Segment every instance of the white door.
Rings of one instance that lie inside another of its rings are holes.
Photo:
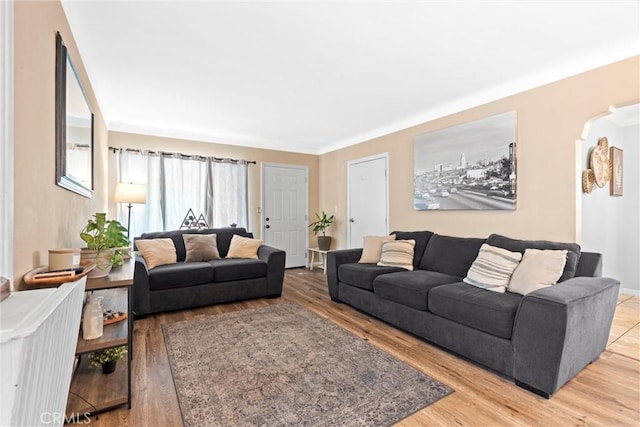
[[[370,235],[388,235],[388,191],[387,168],[388,158],[386,153],[348,162],[348,198],[349,228],[348,232],[350,248],[363,247],[363,236]]]
[[[288,165],[263,164],[263,213],[262,219],[263,231],[262,236],[266,245],[281,249],[286,252],[286,268],[306,266],[306,252],[308,236],[307,211],[307,168],[302,166]]]

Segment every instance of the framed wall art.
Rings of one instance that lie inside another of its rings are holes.
[[[611,173],[610,182],[610,196],[623,196],[623,150],[619,148],[611,146],[610,149]]]
[[[510,111],[501,114],[421,135],[416,136],[414,140],[414,210],[516,210],[516,111]]]

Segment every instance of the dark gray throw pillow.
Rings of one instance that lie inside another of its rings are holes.
[[[578,263],[580,257],[581,249],[579,245],[575,243],[568,243],[539,240],[526,240],[514,239],[497,234],[493,234],[488,237],[487,242],[490,245],[506,249],[510,251],[524,253],[526,249],[553,250],[567,250],[567,260],[562,274],[558,282],[562,282],[575,276]]]

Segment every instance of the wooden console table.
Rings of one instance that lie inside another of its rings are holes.
[[[73,375],[66,409],[67,418],[82,416],[87,413],[92,415],[124,405],[131,409],[131,367],[133,352],[132,342],[133,326],[133,290],[134,258],[125,261],[123,266],[114,268],[108,276],[102,278],[88,279],[85,290],[103,298],[103,309],[125,312],[129,314],[125,320],[104,326],[103,336],[93,340],[84,340],[81,332],[78,337],[76,353],[81,358]],[[127,346],[127,356],[117,361],[115,373],[104,375],[100,367],[90,367],[89,362],[89,354],[96,351],[119,346]]]

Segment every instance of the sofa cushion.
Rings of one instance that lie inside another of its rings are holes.
[[[183,234],[183,238],[185,246],[186,252],[185,262],[189,262],[206,261],[220,258],[217,247],[217,241],[216,234]]]
[[[267,263],[261,260],[247,259],[229,259],[212,260],[208,262],[214,269],[213,282],[221,282],[248,279],[264,277],[267,275]]]
[[[338,269],[338,280],[347,284],[372,291],[374,279],[380,275],[390,273],[404,271],[400,268],[396,267],[391,267],[377,266],[376,264],[350,263],[350,264],[341,264]]]
[[[411,271],[414,269],[413,264],[413,260],[415,241],[413,240],[394,240],[383,243],[380,260],[377,264],[378,266],[397,267]]]
[[[429,293],[432,288],[446,284],[460,282],[461,277],[451,276],[442,273],[420,270],[409,272],[408,271],[387,274],[377,277],[374,281],[373,289],[375,294],[381,298],[393,301],[420,310],[426,311],[428,308],[428,303]]]
[[[140,252],[145,259],[148,269],[152,270],[158,266],[169,264],[177,263],[176,249],[172,240],[167,238],[160,238],[158,239],[148,239],[138,240],[137,244]]]
[[[514,271],[522,259],[522,255],[518,252],[512,252],[505,249],[489,245],[485,243],[481,247],[478,256],[472,265],[463,281],[474,286],[496,292],[504,293]]]
[[[420,269],[438,272],[454,276],[465,277],[469,269],[479,253],[480,246],[485,243],[485,239],[479,238],[463,238],[434,234],[429,240],[427,245],[419,267]]]
[[[506,249],[512,251],[517,251],[523,254],[526,249],[553,250],[567,250],[567,260],[562,275],[558,281],[560,282],[574,277],[580,256],[581,249],[579,245],[575,243],[568,243],[539,240],[520,240],[511,238],[496,234],[491,234],[487,240],[488,244]]]
[[[234,235],[231,240],[229,249],[227,254],[227,258],[255,259],[259,259],[257,253],[264,240],[250,238],[237,235]]]
[[[361,263],[377,263],[380,259],[382,251],[382,247],[385,242],[395,240],[395,235],[386,235],[382,236],[363,236],[363,248],[361,256],[358,262]]]
[[[213,282],[213,268],[206,262],[192,262],[188,263],[182,262],[172,264],[162,265],[149,271],[149,290],[160,290],[185,287],[209,283]]]
[[[414,240],[415,244],[413,261],[414,269],[418,269],[426,247],[430,239],[434,233],[429,231],[417,231],[411,232],[395,231],[390,234],[395,234],[397,240]]]
[[[439,316],[484,332],[506,339],[511,338],[515,316],[521,300],[524,296],[510,292],[500,293],[492,292],[463,283],[445,285],[434,288],[430,291],[428,303],[429,311]]]
[[[567,255],[567,250],[547,250],[527,249],[520,264],[515,270],[508,285],[508,290],[523,295],[525,295],[536,290],[555,285],[562,274],[566,263]]]

